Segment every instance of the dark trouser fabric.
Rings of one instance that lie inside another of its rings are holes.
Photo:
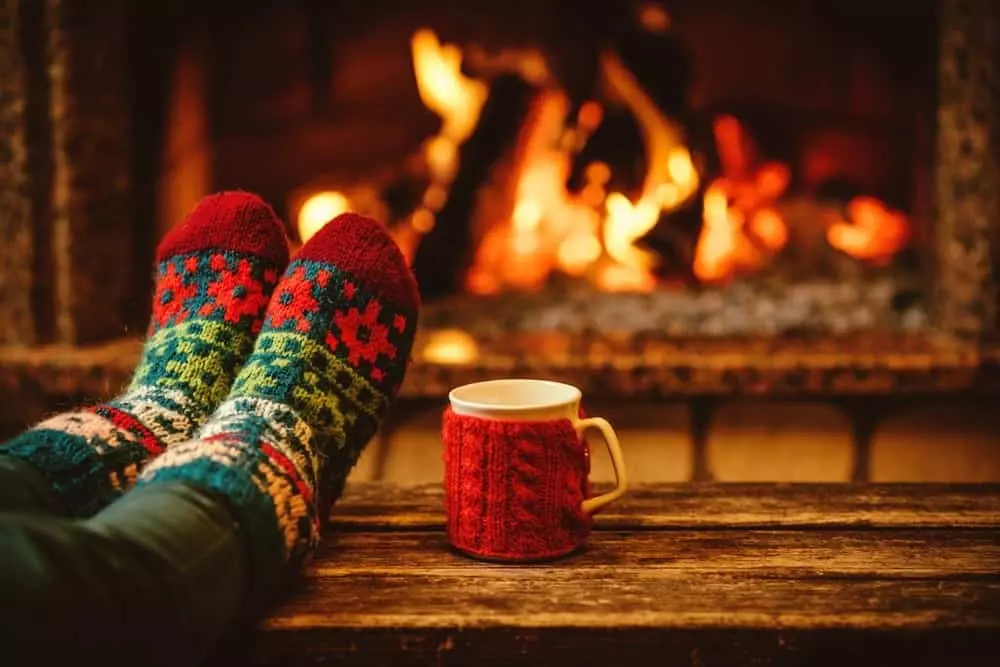
[[[206,493],[181,483],[166,483],[133,490],[89,520],[73,520],[54,515],[43,480],[21,463],[0,456],[0,665],[51,665],[71,658],[74,664],[127,665],[197,665],[240,613],[247,586],[245,554],[238,528],[224,504]]]

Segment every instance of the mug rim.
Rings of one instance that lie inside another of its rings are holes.
[[[577,387],[567,383],[551,380],[536,378],[499,378],[469,383],[456,387],[449,391],[448,398],[453,407],[457,404],[468,409],[493,412],[508,412],[538,410],[567,406],[582,400],[582,391]],[[554,400],[545,402],[505,403],[494,403],[462,399],[459,392],[473,388],[480,388],[491,385],[511,384],[513,383],[523,383],[548,386],[560,390],[568,391],[568,395],[560,400]]]

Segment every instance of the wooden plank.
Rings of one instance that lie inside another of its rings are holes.
[[[656,484],[631,489],[626,496],[599,516],[596,526],[598,530],[669,528],[810,528],[827,527],[918,528],[1000,528],[1000,485],[889,484],[884,485],[802,484]],[[410,529],[419,530],[442,527],[443,523],[443,491],[440,485],[400,487],[377,483],[351,485],[333,511],[334,530]]]
[[[574,655],[573,664],[588,664],[598,654],[615,664],[665,664],[662,645],[686,664],[704,664],[691,655],[725,655],[725,664],[797,664],[806,656],[809,664],[833,664],[853,655],[859,664],[874,664],[885,650],[923,665],[930,655],[940,660],[949,650],[1000,647],[1000,530],[846,530],[606,531],[594,535],[587,550],[544,566],[506,566],[479,562],[451,552],[441,532],[346,533],[326,541],[297,592],[264,621],[253,642],[243,647],[251,663],[293,665],[344,661],[359,664],[456,664],[545,663]],[[870,650],[862,655],[853,650],[859,643]],[[617,659],[607,653],[610,646],[618,646]],[[742,647],[731,656],[724,647]]]
[[[999,645],[996,630],[951,628],[860,632],[849,628],[806,631],[792,629],[715,631],[681,630],[663,632],[654,628],[547,628],[531,631],[515,628],[432,628],[419,633],[390,629],[366,629],[362,631],[336,633],[325,630],[301,630],[294,641],[273,632],[255,642],[238,646],[210,665],[265,665],[281,667],[341,664],[403,667],[419,665],[496,667],[566,665],[589,667],[663,665],[706,666],[748,665],[825,667],[905,665],[914,667],[954,665],[957,655],[995,655]]]
[[[386,578],[408,585],[426,577],[465,583],[505,582],[514,577],[525,592],[551,583],[554,596],[562,585],[571,590],[577,583],[614,579],[614,586],[657,586],[659,580],[669,580],[678,586],[688,579],[694,584],[704,576],[777,580],[838,580],[851,577],[875,581],[932,579],[937,580],[968,580],[991,576],[1000,587],[1000,530],[848,530],[810,531],[788,530],[682,530],[604,531],[594,534],[587,547],[573,556],[542,565],[515,566],[477,561],[450,550],[445,535],[434,531],[330,534],[305,574],[309,586],[328,587],[350,586],[354,577]],[[280,628],[304,612],[328,620],[338,614],[355,615],[349,607],[327,612],[317,608],[315,599],[296,599],[284,621],[273,617],[267,626]],[[549,601],[543,603],[569,613],[575,603],[557,606]],[[384,613],[393,614],[406,607],[384,607]],[[579,612],[586,613],[588,603],[581,599]],[[484,609],[484,613],[491,618],[496,609]],[[412,600],[398,604],[423,604]],[[688,609],[710,603],[705,600]]]

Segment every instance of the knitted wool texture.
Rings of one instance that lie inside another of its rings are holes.
[[[228,396],[193,441],[171,449],[148,467],[139,484],[181,480],[211,491],[227,501],[246,537],[256,592],[266,598],[283,573],[296,568],[317,544],[320,526],[365,445],[375,434],[380,418],[398,390],[408,361],[419,308],[416,283],[397,246],[379,223],[359,215],[347,214],[335,218],[301,248],[279,283],[252,354]]]
[[[447,531],[452,546],[480,558],[508,561],[529,561],[549,559],[567,554],[582,546],[590,532],[591,520],[581,509],[588,492],[589,450],[568,419],[534,422],[501,421],[457,414],[447,407],[443,421]]]
[[[181,225],[170,232],[158,247],[156,285],[147,340],[138,365],[125,392],[113,400],[89,408],[52,417],[0,448],[0,453],[20,458],[39,470],[50,483],[58,501],[70,516],[90,516],[133,485],[143,464],[172,445],[189,439],[224,397],[251,348],[275,284],[288,262],[288,248],[281,223],[271,208],[255,195],[230,191],[204,198]]]

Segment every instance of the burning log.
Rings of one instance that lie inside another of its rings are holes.
[[[515,141],[518,133],[527,116],[534,93],[534,88],[517,76],[507,75],[494,80],[475,129],[458,151],[458,170],[453,180],[445,203],[436,217],[435,225],[422,239],[414,257],[413,267],[423,299],[431,299],[459,291],[473,256],[473,231],[469,223],[473,216],[479,191],[489,179],[495,165]]]

